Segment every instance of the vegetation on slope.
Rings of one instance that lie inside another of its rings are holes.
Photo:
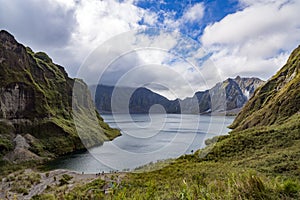
[[[111,188],[109,195],[103,196],[107,199],[221,199],[268,199],[272,200],[289,199],[299,199],[300,197],[300,134],[299,114],[296,114],[289,120],[279,126],[275,125],[267,127],[253,128],[239,132],[232,132],[230,136],[221,136],[217,144],[197,152],[193,155],[189,155],[183,156],[161,169],[152,172],[136,173],[131,173],[126,176],[121,184]],[[68,192],[66,196],[77,194],[84,194],[80,187]],[[90,189],[90,197],[103,194],[105,190],[99,191]],[[100,183],[96,188],[103,189],[103,187]],[[79,195],[78,198],[84,198],[84,195]],[[201,155],[206,154],[209,149],[207,156],[203,157]]]
[[[43,194],[33,197],[37,199],[154,199],[264,199],[300,199],[300,142],[299,97],[300,89],[299,84],[300,46],[292,54],[287,63],[278,73],[258,89],[231,126],[234,130],[228,135],[212,139],[207,142],[208,146],[192,155],[183,156],[165,167],[155,171],[140,173],[129,173],[120,184],[115,181],[105,182],[99,179],[89,183],[81,185],[69,190],[64,185],[57,185],[57,188],[51,188]],[[1,133],[0,147],[2,152],[9,151],[12,147],[10,141],[10,132],[12,127],[7,124],[0,129]],[[57,123],[64,132],[72,131],[72,126],[68,126],[68,117],[49,121],[57,127]],[[40,54],[37,59],[47,63],[51,61],[46,55]],[[48,109],[47,104],[34,108],[38,115],[40,110]],[[34,85],[34,91],[44,90],[43,86]],[[85,113],[84,109],[78,108],[79,113]],[[83,121],[90,116],[81,115]],[[52,119],[56,118],[49,112]],[[40,148],[37,144],[36,151]],[[215,145],[211,144],[217,140]],[[41,99],[45,99],[42,94]],[[99,118],[101,124],[100,116],[96,114]]]
[[[0,126],[0,163],[8,163],[2,159],[18,162],[6,155],[14,150],[15,146],[14,140],[17,135],[21,135],[26,141],[31,146],[23,151],[30,155],[35,154],[37,158],[46,159],[55,157],[91,146],[101,144],[105,141],[116,137],[121,133],[117,130],[109,127],[95,110],[87,85],[83,81],[75,79],[69,78],[63,67],[53,63],[51,58],[44,52],[34,52],[28,47],[26,48],[15,40],[14,37],[7,32],[2,30],[0,33]],[[74,118],[84,121],[84,127],[77,127],[74,122]],[[85,129],[81,133],[80,138],[77,133],[78,129]],[[79,93],[74,94],[73,87],[76,86]],[[94,119],[87,119],[86,116],[91,115],[92,112]],[[6,164],[0,164],[1,169],[6,168]],[[85,141],[83,146],[81,139]],[[77,109],[75,112],[74,107]]]
[[[254,95],[244,107],[243,109],[236,118],[234,123],[229,127],[238,130],[243,130],[255,126],[265,126],[273,124],[279,124],[300,110],[300,94],[299,90],[300,86],[300,46],[294,50],[288,60],[285,66],[281,69],[275,75],[256,91]]]
[[[276,199],[300,199],[300,126],[299,99],[300,89],[299,84],[300,46],[292,54],[287,63],[280,71],[256,91],[255,94],[245,106],[232,125],[235,129],[228,135],[212,139],[207,142],[208,146],[192,155],[183,156],[162,169],[150,172],[128,174],[120,185],[112,189],[110,194],[105,196],[108,199],[233,199]],[[77,192],[81,188],[69,191],[69,195]],[[96,195],[100,192],[91,192],[90,195]],[[216,145],[211,144],[218,139]],[[99,184],[99,188],[104,187]]]

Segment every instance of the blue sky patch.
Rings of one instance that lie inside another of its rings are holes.
[[[158,22],[156,25],[157,28],[162,28],[166,19],[169,18],[174,21],[179,20],[184,14],[186,10],[190,8],[199,3],[204,3],[205,7],[204,15],[200,22],[199,21],[193,22],[188,21],[181,23],[179,29],[183,35],[185,34],[194,39],[196,39],[201,36],[206,26],[215,22],[219,21],[227,15],[235,12],[240,9],[238,1],[228,0],[207,0],[203,1],[197,0],[183,1],[175,0],[163,0],[159,1],[153,0],[141,0],[136,2],[136,6],[155,13],[158,17]],[[143,18],[139,23],[141,25],[147,25]]]

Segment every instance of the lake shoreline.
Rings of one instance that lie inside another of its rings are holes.
[[[196,118],[192,115],[178,115],[174,114],[168,115],[156,115],[152,116],[151,115],[133,115],[131,120],[127,116],[119,115],[115,116],[109,115],[103,115],[104,121],[114,128],[120,128],[122,135],[116,138],[112,141],[106,141],[100,146],[91,148],[86,151],[76,152],[59,158],[47,163],[51,166],[44,168],[48,170],[59,169],[67,169],[87,173],[98,173],[103,171],[107,173],[113,170],[122,171],[130,171],[145,165],[149,163],[172,158],[177,158],[184,155],[205,147],[204,141],[218,135],[223,135],[228,133],[227,125],[231,124],[233,117],[219,116],[200,116]]]

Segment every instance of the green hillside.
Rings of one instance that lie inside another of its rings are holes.
[[[13,170],[15,164],[34,161],[40,162],[46,160],[94,145],[102,144],[103,141],[114,138],[120,134],[118,130],[113,129],[109,127],[95,110],[87,85],[82,80],[69,78],[63,67],[53,63],[51,59],[46,53],[40,52],[35,53],[29,47],[25,48],[23,45],[18,43],[12,35],[7,32],[2,30],[0,33],[0,135],[0,168],[3,169],[7,164],[9,169]],[[83,121],[84,127],[74,125],[74,119]],[[84,134],[78,136],[77,131],[84,128]],[[96,121],[87,119],[92,113],[95,117]],[[77,90],[73,91],[73,86],[76,86]],[[82,143],[83,139],[85,142],[85,147]],[[76,108],[78,112],[74,112],[74,108]],[[1,173],[6,170],[1,170]]]
[[[128,173],[120,185],[116,184],[109,190],[110,194],[104,196],[104,190],[88,190],[96,187],[87,185],[77,187],[63,196],[71,199],[75,196],[79,198],[92,198],[98,196],[109,199],[223,199],[253,199],[271,199],[300,199],[300,126],[299,99],[300,89],[299,84],[300,48],[299,46],[291,55],[286,64],[280,71],[256,91],[254,95],[241,112],[231,126],[234,130],[228,135],[211,139],[207,141],[208,146],[192,155],[187,155],[175,160],[167,166],[155,171],[139,173]],[[57,194],[52,193],[52,197],[58,197]],[[152,166],[157,168],[161,163]],[[118,173],[114,178],[117,180]],[[97,187],[102,188],[103,184]]]
[[[299,90],[300,86],[300,46],[294,50],[288,60],[285,66],[281,69],[265,84],[258,89],[256,91],[253,98],[250,99],[243,109],[243,111],[239,113],[231,127],[236,130],[241,130],[246,129],[250,127],[256,126],[263,126],[275,124],[281,124],[291,116],[296,113],[300,111],[300,94]]]

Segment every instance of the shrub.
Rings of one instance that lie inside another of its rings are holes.
[[[29,193],[27,189],[25,188],[19,187],[21,188],[15,188],[12,190],[20,194],[27,195]]]
[[[241,175],[237,175],[239,176],[233,175],[229,180],[229,191],[232,191],[232,195],[233,199],[238,199],[238,197],[242,197],[242,199],[270,199],[267,195],[267,189],[264,183],[261,179],[261,178],[256,175],[250,174],[243,174]]]
[[[55,198],[53,194],[42,194],[40,195],[36,195],[32,197],[32,200],[55,200]]]
[[[284,182],[282,185],[282,193],[288,196],[293,196],[298,193],[300,192],[300,187],[299,183],[290,179],[289,179],[285,181]]]
[[[61,179],[59,180],[60,184],[59,185],[61,186],[69,183],[69,179],[70,181],[73,177],[67,174],[63,174]]]

